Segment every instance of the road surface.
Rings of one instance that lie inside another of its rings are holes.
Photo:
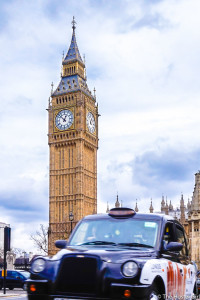
[[[6,289],[6,294],[3,293],[3,290],[0,290],[0,300],[6,299],[7,300],[21,299],[22,300],[28,300],[26,291],[25,291],[22,289],[17,289],[17,288],[13,290]]]

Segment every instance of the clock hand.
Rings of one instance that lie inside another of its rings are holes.
[[[66,123],[66,116],[64,117],[61,116],[61,117],[64,123],[65,121]]]

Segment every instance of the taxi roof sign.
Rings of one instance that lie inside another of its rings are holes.
[[[136,214],[136,213],[133,209],[129,208],[122,207],[118,208],[114,208],[110,209],[109,213],[108,214],[109,216],[116,217],[130,217]]]

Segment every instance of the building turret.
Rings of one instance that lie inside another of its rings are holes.
[[[107,206],[106,213],[110,212],[109,211],[109,205],[107,201]]]
[[[197,171],[199,172],[195,174],[195,184],[193,194],[191,206],[191,210],[194,211],[200,211],[200,171]]]
[[[173,211],[173,206],[170,199],[169,210],[169,211]]]
[[[151,198],[151,204],[149,209],[151,214],[152,212],[153,214],[154,207],[153,209],[152,200]]]
[[[118,208],[120,207],[120,203],[118,199],[118,195],[117,193],[117,198],[115,203],[115,207]]]
[[[181,196],[180,205],[180,209],[181,213],[180,217],[180,221],[183,225],[185,222],[185,208],[184,204],[183,193]]]
[[[138,212],[139,210],[137,204],[137,199],[136,201],[135,212]]]
[[[169,207],[167,201],[167,199],[166,199],[165,212],[166,215],[170,214],[169,213]]]
[[[191,210],[191,203],[189,197],[188,200],[187,206],[188,212]]]
[[[161,213],[165,213],[165,203],[164,196],[162,196],[161,207]]]

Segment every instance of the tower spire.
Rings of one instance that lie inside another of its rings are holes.
[[[53,93],[53,90],[51,96],[59,96],[67,93],[71,93],[75,91],[80,90],[82,91],[90,97],[95,101],[95,96],[92,95],[87,85],[87,80],[85,70],[85,64],[82,59],[80,54],[76,40],[75,31],[76,25],[75,18],[73,17],[72,23],[72,27],[73,31],[70,45],[66,55],[64,56],[63,54],[62,63],[62,67],[61,80],[57,88]]]
[[[75,19],[73,16],[72,25],[72,30],[73,28],[71,43],[67,53],[63,61],[63,65],[64,65],[68,64],[72,62],[79,61],[83,66],[84,67],[85,65],[83,61],[79,52],[78,46],[76,40],[75,34],[75,30],[76,26],[75,27],[76,21],[75,23]]]

